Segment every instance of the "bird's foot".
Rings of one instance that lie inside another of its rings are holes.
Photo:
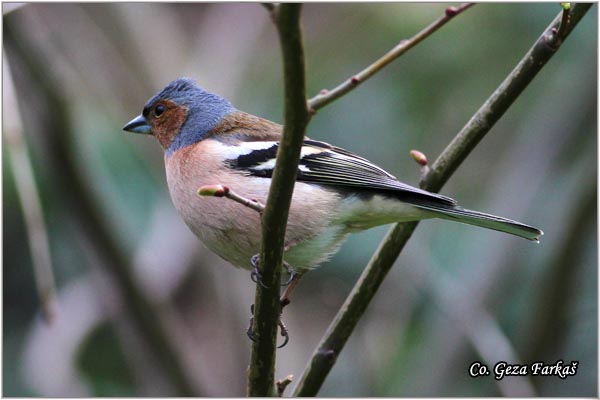
[[[283,338],[284,336],[284,342],[276,348],[280,349],[284,347],[288,344],[289,340],[289,332],[281,317],[280,317],[278,321],[278,325],[280,328],[280,333]]]
[[[297,283],[302,274],[297,274],[291,265],[284,261],[283,260],[283,265],[289,275],[289,279],[281,286],[287,286],[280,301],[280,313],[278,321],[278,325],[280,329],[280,333],[284,340],[282,344],[277,347],[282,348],[288,344],[290,336],[288,329],[281,317],[282,313],[284,307],[291,303],[289,299],[291,292]],[[262,275],[259,269],[260,254],[255,254],[250,260],[252,267],[251,278],[253,282],[262,286],[263,288],[267,288],[262,279]],[[256,342],[257,338],[254,332],[254,303],[251,307],[251,316],[248,327],[246,331],[247,336],[254,342]]]
[[[276,348],[282,348],[288,344],[289,340],[289,331],[285,324],[282,320],[280,315],[278,321],[278,325],[280,329],[280,333],[283,338],[284,336],[284,342]],[[246,333],[250,340],[256,343],[257,339],[254,333],[254,303],[251,306],[251,316],[248,327]],[[289,303],[289,300],[286,304],[282,300],[282,308]]]
[[[268,288],[264,283],[262,279],[262,274],[259,269],[260,254],[255,254],[257,255],[252,256],[250,260],[252,268],[251,271],[251,280],[255,283],[260,284],[264,289]],[[296,277],[296,273],[291,265],[285,261],[283,261],[283,266],[286,270],[289,275],[289,277],[287,281],[281,285],[285,287],[289,285]]]
[[[254,319],[254,304],[252,304],[250,308],[251,314],[251,315],[248,328],[247,327],[246,333],[248,337],[251,341],[256,342],[257,340],[255,336],[253,331]]]
[[[293,268],[290,264],[284,261],[283,260],[283,265],[289,275],[289,277],[287,281],[280,286],[288,287],[287,286],[293,281],[296,276],[296,273]]]
[[[282,348],[286,346],[289,341],[289,331],[286,326],[282,319],[283,310],[285,306],[286,306],[291,303],[290,302],[289,298],[285,298],[281,300],[280,299],[281,304],[280,309],[280,314],[278,322],[278,325],[280,329],[280,333],[283,338],[284,336],[284,341],[280,346],[279,344],[278,348]],[[293,270],[292,273],[290,274],[293,274]]]
[[[259,264],[260,256],[261,255],[257,254],[253,256],[252,256],[250,260],[252,266],[251,275],[251,279],[254,283],[258,284],[264,288],[266,289],[268,288],[264,283],[262,279],[262,275],[259,269]]]

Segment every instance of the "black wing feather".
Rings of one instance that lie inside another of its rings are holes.
[[[324,142],[306,139],[299,165],[297,180],[315,184],[330,185],[366,194],[378,193],[390,195],[411,203],[420,203],[424,201],[433,204],[452,206],[456,204],[454,200],[448,197],[422,190],[400,182],[392,175],[363,158],[341,148],[333,146]],[[272,177],[273,168],[264,165],[275,158],[279,144],[278,142],[266,148],[252,151],[235,159],[227,160],[229,167],[260,177]]]

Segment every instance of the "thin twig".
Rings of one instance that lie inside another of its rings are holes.
[[[293,378],[293,374],[289,374],[291,375],[288,375],[284,378],[276,382],[277,389],[277,393],[279,397],[283,397],[284,392],[288,385],[292,382]]]
[[[444,184],[467,156],[516,99],[548,61],[557,51],[562,43],[556,44],[552,33],[557,27],[562,19],[562,11],[546,29],[509,75],[454,138],[433,165],[426,180],[421,181],[421,186],[431,191],[439,191]],[[581,3],[571,7],[571,17],[565,27],[564,40],[593,4]]]
[[[309,114],[306,99],[304,57],[300,24],[301,4],[286,3],[278,6],[276,22],[282,50],[284,71],[285,103],[284,127],[266,207],[263,216],[260,262],[262,281],[266,287],[257,284],[256,291],[254,313],[254,335],[257,340],[253,343],[248,378],[248,388],[247,392],[249,396],[267,396],[276,395],[274,376],[276,347],[277,325],[281,309],[279,293],[284,245],[284,236],[305,130],[309,120]]]
[[[570,20],[571,3],[561,3],[561,7],[563,8],[561,22],[558,29],[554,29],[555,34],[555,45],[559,45],[562,41],[566,35]]]
[[[226,186],[218,184],[219,185],[209,185],[203,186],[198,189],[197,194],[201,196],[224,197],[228,198],[236,202],[254,210],[261,214],[265,211],[265,206],[261,203],[255,200],[249,199],[242,196],[238,194]]]
[[[34,176],[31,159],[22,131],[21,114],[16,99],[16,95],[9,66],[5,64],[5,89],[9,94],[3,97],[6,109],[10,111],[5,113],[4,124],[4,129],[11,169],[14,175],[16,191],[23,213],[32,260],[35,281],[43,317],[47,323],[51,323],[55,317],[56,299],[56,290],[51,258],[50,247],[47,228],[45,223],[39,194]]]
[[[292,395],[300,397],[316,395],[338,356],[365,310],[419,222],[397,223],[390,230],[375,253],[325,334],[304,371]],[[452,174],[479,142],[488,132],[559,48],[547,45],[552,38],[551,32],[560,22],[562,16],[559,14],[505,80],[456,136],[434,163],[426,177],[421,182],[421,187],[427,190],[437,192],[448,180]],[[570,21],[565,32],[565,38],[593,4],[582,3],[572,7]]]
[[[400,41],[395,47],[379,59],[360,72],[354,75],[333,89],[331,90],[323,90],[317,95],[309,100],[309,106],[312,113],[339,98],[355,88],[420,42],[435,32],[453,18],[475,4],[473,3],[465,3],[457,7],[448,7],[444,15],[409,39]]]

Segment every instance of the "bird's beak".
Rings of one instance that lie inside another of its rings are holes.
[[[130,132],[144,134],[152,134],[152,127],[145,118],[141,115],[139,115],[124,126],[123,130]]]

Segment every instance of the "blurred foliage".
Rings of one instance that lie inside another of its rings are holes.
[[[83,343],[81,343],[81,350],[75,362],[83,377],[86,382],[91,387],[91,391],[97,396],[133,396],[135,393],[131,384],[132,380],[132,376],[127,367],[127,360],[122,348],[117,338],[109,324],[105,323],[96,327],[93,331],[89,332]]]
[[[3,379],[5,396],[167,396],[176,394],[163,365],[158,365],[124,310],[123,297],[87,232],[52,180],[64,173],[49,152],[56,140],[66,143],[80,175],[115,243],[127,255],[141,292],[148,296],[166,330],[198,393],[219,396],[243,396],[250,345],[244,333],[254,290],[248,273],[230,267],[206,250],[185,227],[169,203],[160,148],[151,138],[122,133],[121,127],[139,112],[147,99],[175,77],[191,76],[207,89],[227,97],[242,110],[277,121],[282,121],[281,59],[275,30],[264,8],[252,3],[192,4],[31,4],[21,7],[3,3],[4,24],[12,29],[11,45],[27,49],[39,73],[50,81],[68,110],[63,136],[49,135],[42,116],[56,104],[44,104],[46,86],[35,85],[25,65],[8,55],[51,243],[51,253],[59,291],[57,319],[49,326],[41,322],[25,227],[3,134],[3,217],[4,284]],[[541,396],[595,396],[597,392],[597,100],[597,7],[593,7],[557,54],[442,190],[466,207],[502,215],[541,227],[545,232],[539,246],[507,235],[442,221],[426,221],[418,229],[339,358],[320,394],[324,396],[525,396],[529,387]],[[508,73],[561,8],[556,4],[479,4],[459,17],[352,93],[318,112],[307,129],[312,138],[328,141],[369,158],[410,184],[417,183],[419,171],[407,152],[415,147],[434,159]],[[448,4],[306,4],[303,13],[309,94],[332,87],[441,15]],[[387,229],[382,227],[352,236],[332,261],[305,277],[284,317],[291,332],[291,344],[278,353],[277,378],[292,373],[298,377],[322,334]],[[507,362],[579,360],[578,374],[564,380],[554,377],[493,379],[468,377],[468,366],[477,359],[491,366],[508,355],[504,342],[517,358]],[[18,110],[3,108],[4,115]]]

